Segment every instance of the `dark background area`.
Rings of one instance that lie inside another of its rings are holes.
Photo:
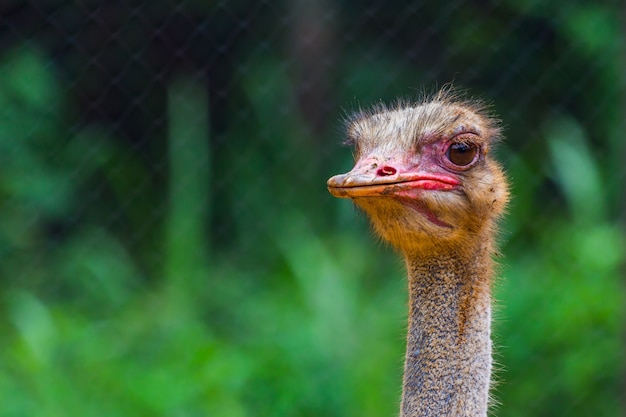
[[[513,198],[501,235],[500,277],[495,286],[497,309],[494,327],[497,365],[494,416],[623,416],[624,345],[623,220],[625,81],[624,7],[620,2],[462,1],[447,2],[265,1],[39,1],[3,0],[0,4],[0,396],[1,416],[142,416],[392,416],[398,413],[404,340],[406,283],[399,257],[372,238],[366,220],[346,201],[333,199],[325,189],[326,178],[352,168],[351,150],[342,146],[342,117],[359,107],[432,92],[450,82],[490,104],[503,121],[506,139],[497,152],[513,183]]]

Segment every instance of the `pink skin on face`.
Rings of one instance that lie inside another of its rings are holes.
[[[400,196],[415,198],[419,197],[410,191],[414,189],[440,191],[453,190],[462,184],[458,175],[452,171],[443,163],[446,143],[436,142],[423,147],[422,152],[418,155],[401,155],[395,158],[383,158],[376,155],[360,158],[350,172],[334,176],[328,180],[329,191],[339,197],[356,197],[394,194]]]
[[[426,206],[420,199],[424,192],[449,191],[457,189],[461,186],[461,180],[457,175],[442,167],[439,162],[439,146],[434,146],[424,149],[424,154],[410,158],[404,157],[400,160],[388,159],[381,164],[381,158],[371,157],[360,159],[352,170],[345,174],[336,175],[328,180],[328,189],[335,197],[352,198],[389,196],[418,211],[434,224],[445,227],[451,226],[439,220]]]

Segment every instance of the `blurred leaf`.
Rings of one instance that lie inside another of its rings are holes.
[[[550,120],[545,130],[548,144],[553,162],[553,168],[556,174],[556,179],[570,203],[572,210],[578,221],[585,223],[594,223],[605,219],[607,214],[606,203],[606,190],[592,155],[586,144],[585,135],[580,125],[570,118],[561,117]]]
[[[619,39],[624,36],[620,34],[620,20],[617,13],[613,13],[611,9],[605,7],[599,4],[590,3],[592,4],[582,4],[578,7],[569,8],[565,11],[565,15],[563,28],[566,32],[567,38],[572,40],[576,45],[576,49],[585,53],[591,56],[597,56],[606,54],[608,49],[619,54]]]
[[[28,43],[16,47],[4,55],[0,68],[0,72],[4,76],[0,77],[0,94],[7,100],[12,100],[16,106],[45,114],[53,113],[57,108],[61,94],[58,83],[52,73],[51,61],[39,50],[33,47],[33,43]]]
[[[193,279],[194,283],[207,279],[205,260],[209,254],[208,242],[206,237],[208,221],[212,205],[209,199],[211,195],[210,180],[210,155],[207,119],[208,115],[207,100],[203,84],[188,77],[179,79],[170,86],[168,106],[169,116],[169,168],[168,211],[165,223],[165,281],[179,289],[187,287],[181,281]],[[185,270],[188,274],[195,270],[204,275],[200,276],[196,273],[194,277],[180,273]]]
[[[11,320],[18,330],[34,359],[35,359],[45,364],[50,358],[54,344],[54,340],[56,335],[56,330],[47,308],[35,297],[31,294],[24,292],[14,292],[9,299],[9,312],[11,316]]]

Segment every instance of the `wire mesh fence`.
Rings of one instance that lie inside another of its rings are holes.
[[[500,277],[495,284],[497,311],[494,327],[497,363],[494,416],[616,416],[623,412],[623,288],[620,268],[624,260],[623,211],[624,51],[623,6],[617,2],[457,1],[441,4],[425,2],[237,1],[82,2],[5,0],[0,5],[0,270],[2,275],[0,373],[1,415],[60,415],[367,416],[396,415],[399,402],[406,308],[406,281],[401,263],[389,249],[371,239],[367,222],[348,202],[333,200],[326,192],[326,178],[352,167],[351,150],[341,146],[344,116],[357,108],[401,98],[412,99],[450,83],[489,103],[502,120],[506,138],[497,151],[513,182],[513,197],[501,235]]]

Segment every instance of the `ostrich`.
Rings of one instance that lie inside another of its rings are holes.
[[[408,329],[401,404],[401,417],[487,416],[492,363],[490,331],[491,311],[490,287],[493,271],[494,238],[497,222],[508,200],[507,181],[501,168],[492,158],[490,150],[500,136],[498,122],[487,114],[480,103],[463,100],[448,89],[414,103],[399,103],[392,107],[381,106],[370,111],[361,111],[348,120],[347,137],[355,149],[356,164],[350,172],[331,177],[326,184],[334,197],[349,198],[368,215],[376,233],[403,255],[408,273],[409,301]]]

